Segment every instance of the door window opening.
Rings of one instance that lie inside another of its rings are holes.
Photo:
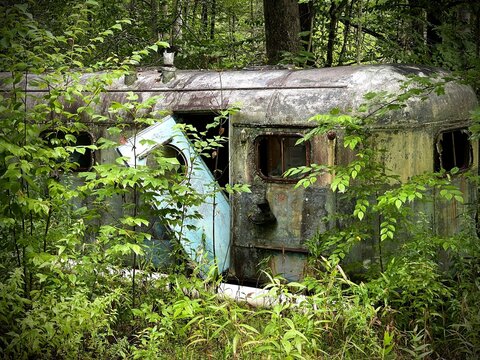
[[[93,137],[90,133],[83,131],[72,133],[66,133],[63,131],[49,130],[45,130],[39,136],[46,141],[48,145],[53,147],[58,146],[88,146],[93,145]],[[69,155],[69,162],[77,164],[71,170],[75,172],[90,171],[94,164],[94,151],[89,148],[83,148],[85,151],[75,151]]]
[[[187,175],[187,161],[183,153],[175,146],[168,144],[157,147],[153,151],[149,152],[146,158],[146,165],[153,169],[158,169],[160,165],[162,165],[165,170],[165,176],[169,177],[173,177],[175,174],[180,175]],[[163,164],[160,164],[159,161],[163,161]]]
[[[197,138],[192,134],[187,134],[192,143],[203,140],[212,139],[219,136],[225,139],[220,146],[209,149],[202,154],[202,158],[212,174],[214,178],[221,187],[225,187],[229,182],[229,166],[230,162],[228,137],[229,135],[229,128],[228,119],[225,119],[215,126],[210,126],[215,122],[215,118],[219,114],[214,112],[180,112],[174,114],[178,123],[182,123],[190,125],[194,127],[199,138]]]

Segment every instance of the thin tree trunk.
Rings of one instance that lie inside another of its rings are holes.
[[[202,20],[201,25],[202,23],[201,29],[202,27],[202,34],[206,37],[207,30],[208,26],[208,0],[203,0],[202,3],[201,18]]]
[[[338,64],[343,65],[346,53],[348,41],[348,37],[350,30],[350,22],[347,22],[344,27],[343,41],[342,48],[340,52]],[[353,7],[355,3],[355,0],[352,0],[349,7],[348,14],[347,18],[352,18],[353,16]]]
[[[328,28],[328,40],[327,44],[326,67],[331,67],[333,64],[333,57],[336,34],[336,31],[338,19],[338,14],[337,12],[339,7],[334,0],[331,4],[329,11],[330,20]]]
[[[151,0],[151,33],[152,31],[151,37],[154,42],[158,40],[159,40],[160,35],[158,30],[159,30],[158,26],[159,12],[159,5],[158,0]]]
[[[362,54],[363,36],[362,26],[363,26],[362,20],[363,16],[363,1],[359,0],[358,5],[358,20],[359,18],[358,25],[358,29],[356,43],[356,47],[357,53],[356,59],[357,65],[361,63]]]
[[[251,35],[252,39],[255,33],[255,27],[254,23],[255,19],[254,14],[254,0],[250,0],[250,21]]]
[[[182,28],[184,19],[182,17],[182,0],[175,0],[173,4],[172,11],[173,24],[170,39],[170,44],[172,47],[175,43],[177,39],[178,40],[182,38]]]
[[[307,51],[311,50],[312,37],[312,33],[315,14],[315,9],[312,2],[299,4],[300,29],[301,33],[309,33],[301,36],[302,44],[303,49]]]
[[[210,28],[210,39],[214,41],[215,31],[216,11],[216,0],[211,0],[211,9]]]
[[[476,47],[476,54],[477,58],[480,58],[480,6],[479,6],[476,11],[475,14],[475,29]]]
[[[161,5],[161,11],[162,25],[160,29],[158,29],[158,40],[164,41],[168,41],[168,32],[169,30],[166,25],[168,22],[168,13],[169,9],[168,6],[168,2],[164,0]]]

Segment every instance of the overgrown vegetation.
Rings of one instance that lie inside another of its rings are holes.
[[[105,115],[96,111],[106,85],[141,61],[156,58],[157,50],[166,44],[158,42],[133,52],[123,48],[116,55],[99,57],[100,44],[116,42],[114,35],[132,22],[118,19],[93,36],[86,29],[87,19],[94,14],[95,2],[79,5],[61,28],[61,34],[45,30],[22,4],[3,9],[0,66],[3,72],[0,115],[0,352],[3,358],[156,359],[172,358],[295,359],[478,358],[480,350],[480,315],[478,311],[480,247],[471,218],[466,217],[464,232],[446,239],[433,234],[421,217],[410,214],[417,199],[424,201],[434,187],[448,201],[462,201],[462,195],[449,179],[455,174],[429,174],[401,183],[384,168],[373,145],[367,125],[384,111],[394,110],[411,97],[439,88],[437,83],[409,84],[402,95],[369,94],[367,100],[377,108],[362,107],[358,113],[342,114],[337,111],[314,118],[319,126],[306,138],[340,128],[345,132],[344,145],[358,152],[354,162],[332,168],[320,166],[293,170],[310,174],[298,184],[309,187],[319,172],[331,171],[337,174],[331,190],[344,195],[343,201],[353,204],[351,213],[342,214],[341,227],[311,240],[312,276],[303,282],[286,284],[273,277],[267,288],[269,297],[279,300],[270,307],[254,308],[219,297],[214,291],[222,279],[213,269],[202,278],[190,273],[180,247],[175,249],[170,275],[163,277],[153,271],[152,262],[144,256],[154,219],[163,219],[164,225],[184,221],[184,207],[203,201],[188,185],[188,174],[178,170],[179,162],[159,152],[153,167],[125,167],[121,158],[118,163],[94,165],[92,171],[74,174],[81,165],[72,161],[89,151],[107,151],[118,145],[117,140],[126,130],[134,134],[155,120],[154,98],[142,102],[132,93],[124,104],[114,103]],[[352,282],[340,263],[359,241],[374,240],[378,248],[385,248],[400,232],[414,234],[414,241],[398,244],[396,254],[377,257],[364,271],[362,281]],[[110,123],[108,133],[91,145],[75,145],[90,122]],[[209,151],[223,142],[218,137],[204,144],[199,137],[198,150]],[[156,193],[167,192],[170,206],[156,209]],[[34,78],[40,92],[25,94],[25,78]],[[98,77],[80,77],[97,69],[115,69]],[[478,138],[480,115],[477,111],[472,132]],[[443,253],[451,264],[447,269],[440,267],[439,257]],[[123,209],[112,208],[111,198],[123,199]],[[377,221],[377,233],[367,225]],[[389,104],[379,111],[378,104]]]
[[[63,34],[77,46],[85,46],[91,39],[95,39],[95,51],[84,55],[84,63],[89,64],[103,61],[112,55],[123,58],[139,47],[146,47],[159,40],[168,43],[177,53],[177,67],[189,69],[222,68],[240,68],[266,64],[263,2],[259,0],[165,0],[133,1],[91,0],[79,2],[74,0],[55,0],[41,1],[24,0],[3,2],[10,5],[24,3],[41,25],[55,34]],[[298,51],[294,53],[284,53],[281,63],[303,67],[308,66],[319,67],[371,63],[418,63],[440,67],[460,72],[479,91],[478,76],[480,68],[480,7],[478,2],[469,0],[439,0],[435,2],[422,0],[299,0],[299,18],[291,18],[292,23],[299,22],[300,36],[296,37],[299,43]],[[157,66],[161,64],[161,54],[151,53],[142,58],[142,66]],[[74,23],[80,25],[82,30],[71,33],[63,31]],[[117,36],[107,36],[112,30]]]
[[[475,339],[479,336],[477,302],[472,294],[478,294],[479,287],[476,278],[479,268],[478,258],[480,249],[474,219],[476,205],[464,204],[462,232],[453,236],[440,236],[421,206],[432,203],[464,202],[463,195],[454,180],[459,168],[411,177],[405,181],[386,167],[382,155],[382,148],[370,126],[390,112],[399,110],[412,98],[421,97],[430,92],[443,93],[444,81],[413,76],[402,87],[398,94],[372,93],[365,94],[366,103],[350,114],[343,114],[336,108],[329,114],[315,116],[311,119],[319,125],[307,134],[299,143],[328,132],[343,132],[343,146],[355,151],[355,158],[347,164],[330,166],[320,165],[305,166],[288,170],[286,176],[306,174],[295,186],[309,187],[324,173],[328,172],[335,176],[330,188],[339,195],[337,199],[346,205],[344,212],[334,215],[337,226],[312,238],[309,243],[313,273],[317,274],[333,266],[339,266],[345,259],[352,275],[364,286],[366,300],[376,308],[379,328],[384,331],[384,344],[398,356],[421,358],[443,357],[448,358],[476,358],[480,344]],[[368,259],[355,257],[355,250],[361,246],[363,250],[372,246]],[[472,180],[478,176],[472,173]]]

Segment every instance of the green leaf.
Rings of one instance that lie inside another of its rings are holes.
[[[137,244],[129,244],[130,249],[137,255],[143,255],[144,253],[141,247]]]
[[[395,202],[395,207],[396,205],[397,209],[400,209],[403,203],[402,202],[400,199],[397,199]]]
[[[360,221],[363,220],[364,216],[364,212],[360,211],[359,211],[357,215]]]

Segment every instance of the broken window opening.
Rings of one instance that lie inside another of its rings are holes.
[[[197,130],[200,140],[211,139],[220,136],[226,140],[221,143],[222,146],[207,150],[206,154],[202,154],[202,158],[220,187],[224,188],[229,182],[229,163],[230,163],[228,138],[229,134],[229,128],[228,119],[224,119],[213,127],[209,125],[214,123],[218,113],[214,112],[179,112],[174,114],[177,122],[191,125]],[[187,134],[192,143],[199,140]]]
[[[435,159],[434,170],[439,171],[443,169],[450,172],[453,168],[457,168],[461,170],[467,169],[471,166],[473,158],[472,154],[473,152],[469,137],[470,139],[470,134],[467,129],[457,129],[455,130],[447,131],[440,133],[437,139],[435,147]]]
[[[89,133],[84,131],[73,133],[65,133],[64,131],[46,130],[41,133],[40,137],[46,141],[51,147],[60,146],[67,146],[80,147],[93,145],[93,136]],[[71,169],[75,172],[90,171],[94,164],[94,151],[89,148],[83,148],[85,151],[75,151],[70,154],[68,161],[77,165]]]
[[[255,139],[256,148],[257,170],[261,177],[270,181],[293,182],[297,181],[300,176],[288,178],[284,178],[283,175],[288,169],[300,166],[308,166],[310,162],[309,156],[310,144],[306,142],[295,146],[296,142],[303,136],[288,134],[280,134],[276,135],[261,135]]]

